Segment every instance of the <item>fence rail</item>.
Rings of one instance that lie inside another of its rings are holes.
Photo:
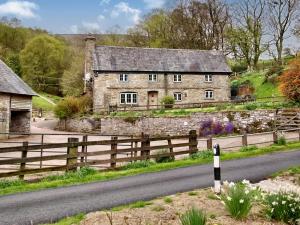
[[[175,159],[178,156],[182,156],[195,153],[200,149],[212,149],[215,142],[223,143],[222,150],[233,150],[243,146],[254,145],[263,145],[276,143],[281,135],[285,135],[287,141],[300,141],[300,129],[292,129],[278,132],[266,132],[262,134],[248,134],[226,137],[220,137],[198,138],[195,130],[190,131],[188,135],[182,135],[158,137],[151,137],[143,133],[140,137],[123,138],[114,136],[108,140],[92,141],[88,141],[85,135],[80,141],[79,138],[68,138],[68,142],[31,145],[27,142],[23,142],[21,146],[12,146],[0,148],[0,178],[18,176],[22,180],[25,175],[57,171],[75,171],[78,167],[89,166],[98,168],[113,169],[133,161],[155,159],[165,157],[171,157]],[[256,136],[263,136],[260,141]],[[228,146],[228,142],[233,144]],[[205,144],[200,147],[200,143]]]

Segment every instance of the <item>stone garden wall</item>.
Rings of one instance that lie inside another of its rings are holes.
[[[172,135],[177,135],[186,134],[191,130],[197,130],[198,133],[201,125],[204,121],[211,120],[223,123],[233,122],[235,128],[235,132],[242,132],[246,131],[249,133],[268,131],[272,130],[274,122],[275,112],[274,110],[256,110],[254,111],[249,111],[204,113],[195,113],[189,116],[181,117],[153,117],[131,118],[118,118],[114,117],[112,118],[108,117],[99,119],[87,118],[79,118],[60,121],[57,129],[74,132],[92,132],[105,135],[139,135],[143,132],[153,136]]]

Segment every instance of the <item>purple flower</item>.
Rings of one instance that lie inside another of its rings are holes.
[[[215,135],[217,135],[222,134],[224,129],[222,124],[219,122],[215,122],[217,123],[214,123],[212,128],[214,136]]]
[[[234,127],[233,123],[229,122],[225,125],[225,129],[224,127],[226,134],[228,134],[233,133],[234,129]]]

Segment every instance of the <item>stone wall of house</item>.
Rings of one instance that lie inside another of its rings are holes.
[[[0,93],[0,133],[8,133],[9,131],[9,123],[10,113],[9,109],[10,103],[10,96],[6,94],[2,93]],[[5,139],[9,136],[5,134],[0,134],[0,139]]]
[[[29,111],[12,111],[11,114],[11,118],[12,120],[10,126],[10,130],[8,130],[12,133],[30,133],[31,117],[31,112]]]
[[[155,105],[159,103],[162,98],[167,95],[173,96],[174,93],[178,92],[182,93],[182,101],[178,102],[179,104],[218,101],[228,101],[230,97],[229,79],[227,75],[212,75],[212,82],[205,82],[205,75],[187,74],[182,74],[182,82],[173,82],[173,74],[163,75],[165,74],[157,74],[157,82],[152,82],[148,80],[149,74],[141,74],[136,73],[128,74],[128,82],[123,82],[119,80],[120,74],[114,73],[100,73],[95,76],[94,81],[93,93],[94,111],[96,112],[101,111],[100,109],[106,108],[110,105],[116,105],[120,106],[120,93],[125,92],[134,92],[138,94],[138,105],[146,106],[148,103],[148,92],[154,91],[158,91],[158,98]],[[205,90],[210,90],[214,91],[214,99],[205,99]]]
[[[139,135],[143,132],[154,136],[187,134],[191,130],[199,130],[201,123],[210,119],[224,123],[231,121],[234,125],[237,133],[246,131],[251,133],[267,131],[271,130],[274,122],[275,112],[274,110],[257,110],[255,111],[226,112],[206,113],[195,113],[189,116],[183,117],[154,117],[132,118],[108,118],[94,119],[90,118],[72,119],[65,120],[60,122],[57,129],[75,132],[93,132],[105,135]]]

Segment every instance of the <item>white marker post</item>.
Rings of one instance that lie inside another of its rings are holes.
[[[221,193],[221,177],[220,160],[220,148],[219,144],[215,144],[213,148],[214,154],[214,187],[216,195]]]

